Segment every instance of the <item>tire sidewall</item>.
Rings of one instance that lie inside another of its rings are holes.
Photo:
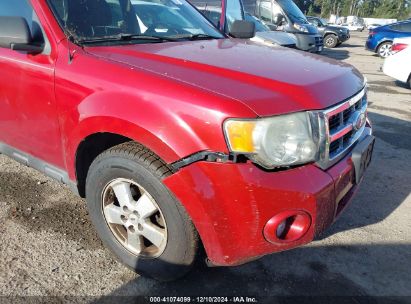
[[[90,216],[97,231],[104,244],[125,264],[140,273],[157,279],[164,280],[174,279],[177,273],[185,274],[190,263],[190,256],[188,253],[190,246],[190,241],[180,209],[181,208],[175,198],[160,180],[160,179],[144,166],[135,161],[117,157],[107,157],[99,160],[91,166],[87,180],[86,191],[88,208]],[[138,257],[127,250],[115,237],[111,231],[104,217],[102,207],[102,194],[106,185],[118,178],[123,178],[135,181],[145,189],[154,199],[161,210],[166,222],[167,230],[167,244],[162,254],[158,258]]]

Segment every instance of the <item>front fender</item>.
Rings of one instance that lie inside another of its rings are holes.
[[[154,152],[166,162],[170,163],[202,150],[211,150],[221,152],[228,152],[222,130],[223,121],[229,117],[256,117],[255,113],[245,105],[235,100],[162,75],[152,73],[143,69],[135,69],[123,64],[91,55],[75,45],[70,45],[76,52],[71,64],[67,59],[67,40],[59,44],[61,54],[56,65],[56,100],[58,109],[66,169],[71,179],[75,181],[75,155],[80,143],[90,135],[106,132],[124,136],[142,144]]]
[[[65,113],[63,120],[63,127],[67,136],[65,140],[66,159],[70,178],[75,180],[75,157],[77,149],[81,142],[90,135],[104,132],[122,135],[142,144],[158,155],[167,163],[171,163],[196,152],[204,150],[210,150],[222,152],[228,152],[222,131],[222,124],[228,114],[205,108],[192,106],[175,100],[169,100],[163,96],[156,100],[156,96],[147,96],[144,100],[134,95],[118,92],[109,92],[105,91],[91,95],[86,98],[70,113]],[[166,107],[161,105],[173,103],[174,107]]]

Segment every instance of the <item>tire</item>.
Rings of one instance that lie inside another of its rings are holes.
[[[330,48],[335,48],[338,42],[338,37],[336,35],[332,34],[329,34],[324,37],[324,43],[325,47]]]
[[[411,89],[411,73],[410,76],[409,76],[407,84],[408,84],[408,88]]]
[[[392,42],[384,42],[379,45],[377,49],[377,54],[382,58],[386,58],[392,54],[391,51],[392,46]]]
[[[170,168],[153,153],[141,145],[134,142],[127,142],[114,147],[104,152],[95,159],[90,167],[86,182],[86,196],[89,213],[99,235],[103,242],[115,255],[119,260],[139,274],[162,281],[170,281],[182,277],[190,270],[196,259],[199,251],[199,238],[195,228],[184,208],[163,184],[162,180],[171,174]]]

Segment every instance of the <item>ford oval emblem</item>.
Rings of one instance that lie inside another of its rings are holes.
[[[354,114],[352,126],[355,131],[358,131],[364,125],[366,120],[366,116],[364,112],[358,112],[355,116]]]

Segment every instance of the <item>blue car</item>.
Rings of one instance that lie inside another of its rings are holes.
[[[380,57],[385,58],[391,55],[391,51],[392,43],[395,38],[407,37],[411,37],[411,20],[407,20],[383,26],[378,27],[370,30],[368,38],[366,44],[366,48],[371,51],[377,53]]]

